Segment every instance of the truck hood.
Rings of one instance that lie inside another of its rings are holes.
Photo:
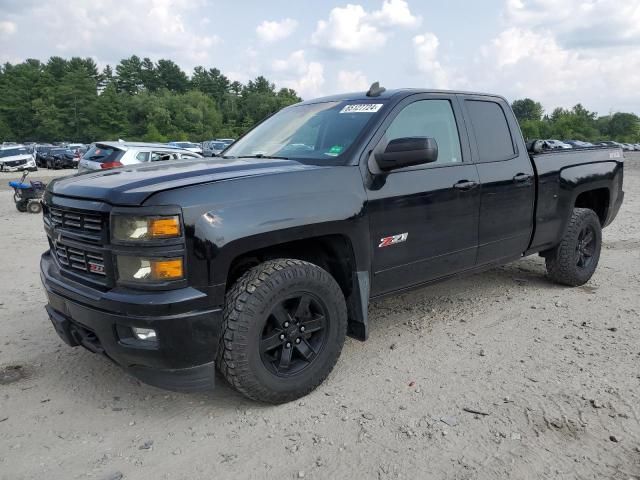
[[[302,170],[324,168],[317,166],[308,165],[292,160],[276,160],[255,158],[239,159],[220,159],[215,160],[203,159],[166,161],[149,164],[141,164],[58,179],[51,182],[48,187],[50,193],[61,196],[102,201],[115,205],[134,206],[141,205],[150,195],[159,192],[182,187],[252,176],[264,175]]]

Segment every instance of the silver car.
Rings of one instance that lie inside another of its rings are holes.
[[[21,145],[5,145],[0,148],[0,171],[21,171],[23,170],[36,171],[37,167],[34,154],[30,151],[28,147]]]
[[[200,154],[189,151],[184,149],[163,144],[152,143],[132,142],[106,141],[108,142],[98,142],[92,145],[79,162],[78,169],[78,173],[83,173],[102,170],[146,162],[179,159],[184,159],[203,158]]]
[[[213,141],[203,142],[203,155],[206,157],[213,157],[218,155],[230,145],[220,141],[212,140]]]

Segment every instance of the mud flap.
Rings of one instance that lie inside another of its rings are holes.
[[[370,289],[369,271],[357,271],[353,281],[354,282],[352,293],[349,297],[347,303],[349,319],[348,320],[348,335],[353,338],[364,341],[368,338],[368,309]]]

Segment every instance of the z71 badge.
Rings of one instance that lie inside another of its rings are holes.
[[[381,248],[390,246],[395,244],[402,243],[406,241],[408,237],[408,232],[403,233],[387,237],[381,238],[378,247]]]

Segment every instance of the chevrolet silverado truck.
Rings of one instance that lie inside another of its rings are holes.
[[[41,276],[48,299],[46,310],[58,334],[67,343],[103,355],[143,382],[168,389],[190,391],[213,388],[216,368],[233,387],[250,398],[269,403],[284,403],[308,394],[326,379],[339,357],[346,336],[367,339],[369,301],[456,276],[480,271],[534,254],[544,257],[550,281],[569,286],[583,285],[593,275],[599,260],[603,229],[614,220],[623,200],[623,156],[620,149],[603,147],[549,151],[526,147],[515,117],[504,97],[483,94],[409,89],[385,90],[375,85],[367,92],[327,97],[288,106],[255,127],[217,158],[148,163],[51,181],[43,199],[44,226],[50,247],[41,257]]]

